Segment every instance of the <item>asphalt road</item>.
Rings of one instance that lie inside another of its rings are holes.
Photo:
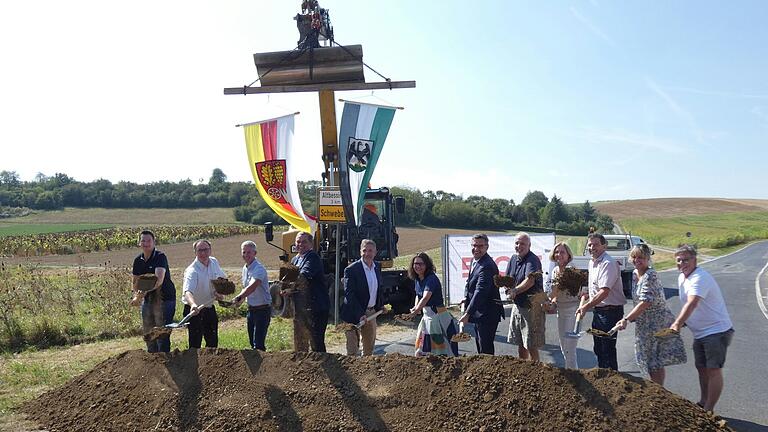
[[[768,301],[768,270],[762,275],[760,285],[756,287],[756,278],[768,261],[768,242],[760,242],[727,256],[700,265],[714,276],[723,291],[735,330],[724,371],[725,383],[724,390],[715,412],[727,419],[730,426],[739,431],[753,431],[768,432],[768,367],[765,362],[768,355],[768,319],[758,305],[756,290],[761,287],[764,298]],[[688,353],[688,363],[667,368],[666,388],[674,393],[695,402],[699,397],[698,377],[693,362],[691,333],[684,329],[683,336]],[[634,329],[632,324],[620,334],[618,339],[619,371],[642,377],[634,360]],[[558,343],[556,316],[548,315],[546,327],[546,344],[540,354],[543,362],[564,366]],[[395,352],[413,354],[414,332],[405,332],[377,341],[377,353]],[[677,270],[659,272],[668,298],[668,303],[673,312],[677,314],[681,307],[677,292]],[[586,335],[580,339],[577,355],[580,368],[596,368],[596,359],[592,351],[592,336]],[[517,355],[517,346],[506,342],[509,311],[507,308],[507,319],[500,324],[496,337],[495,349],[497,355]],[[460,344],[462,354],[476,354],[474,341]],[[625,307],[626,313],[633,307],[630,300]],[[591,316],[587,316],[583,323],[591,323]]]

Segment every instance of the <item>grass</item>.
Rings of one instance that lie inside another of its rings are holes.
[[[649,243],[671,247],[676,247],[682,243],[692,243],[697,245],[701,252],[714,255],[722,254],[726,248],[743,245],[751,241],[764,239],[768,239],[768,212],[744,212],[740,213],[725,213],[701,215],[657,218],[629,218],[623,219],[619,222],[625,230],[641,236]],[[692,233],[690,237],[685,236],[688,232]]]
[[[160,208],[144,209],[69,208],[65,208],[64,210],[46,211],[37,211],[33,214],[18,218],[3,219],[1,226],[20,224],[98,224],[139,226],[144,225],[166,225],[189,224],[229,224],[236,223],[232,208],[173,209],[164,209]]]
[[[17,223],[13,224],[0,224],[0,237],[26,235],[44,234],[66,232],[87,231],[113,227],[115,225],[103,224],[84,224],[80,223],[70,224],[22,224]]]
[[[441,248],[435,248],[428,250],[424,251],[431,258],[436,269],[436,274],[441,275],[442,273],[442,263]],[[411,260],[415,254],[407,254],[398,257],[394,259],[393,266],[396,268],[408,269]]]

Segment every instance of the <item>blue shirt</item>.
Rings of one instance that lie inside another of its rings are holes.
[[[537,256],[530,250],[525,257],[521,258],[516,254],[511,257],[505,274],[514,278],[516,286],[523,282],[530,273],[542,270],[541,262]],[[543,278],[539,275],[531,287],[527,290],[514,298],[514,302],[518,307],[527,308],[531,308],[530,296],[539,292],[543,292]]]
[[[431,306],[440,307],[444,306],[444,302],[441,284],[438,278],[434,273],[427,274],[424,279],[420,281],[418,278],[414,281],[416,294],[419,299],[423,298],[425,292],[432,292],[431,296],[426,305],[427,306]]]
[[[270,304],[272,300],[269,290],[269,283],[267,271],[261,263],[256,259],[249,265],[244,265],[242,271],[242,284],[245,289],[257,280],[261,280],[261,283],[252,293],[247,296],[247,302],[249,306],[260,306]]]

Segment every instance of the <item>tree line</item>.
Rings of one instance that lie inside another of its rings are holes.
[[[428,190],[423,192],[418,189],[393,186],[390,190],[394,196],[404,196],[406,205],[404,214],[397,216],[397,225],[421,225],[441,227],[494,229],[505,230],[521,229],[536,232],[557,232],[561,234],[585,235],[593,228],[600,232],[610,232],[614,229],[612,217],[600,213],[587,201],[581,204],[566,204],[554,194],[550,199],[541,191],[529,191],[518,206],[513,200],[494,199],[473,195],[466,198],[449,192]],[[282,223],[282,219],[273,212],[264,201],[258,198],[234,209],[236,220],[258,224],[266,222]],[[314,215],[317,188],[322,184],[318,181],[299,182],[298,187],[303,209]]]
[[[72,207],[136,208],[197,208],[226,207],[233,208],[235,220],[259,225],[265,222],[283,223],[261,198],[251,182],[229,182],[222,170],[215,168],[207,183],[194,184],[188,179],[177,182],[162,181],[143,184],[123,181],[115,183],[102,179],[83,183],[61,173],[49,177],[39,172],[33,181],[21,181],[17,173],[10,171],[0,171],[0,207],[50,210]],[[391,194],[404,196],[406,204],[405,213],[398,216],[398,225],[420,225],[465,228],[542,230],[577,235],[586,234],[592,226],[603,232],[612,231],[613,221],[609,216],[601,214],[587,201],[582,204],[566,204],[554,194],[550,199],[542,191],[530,191],[518,205],[512,199],[488,198],[476,195],[466,197],[443,191],[422,191],[412,188],[392,187]],[[318,181],[298,181],[298,188],[304,211],[313,215],[315,210],[316,190],[322,183]]]
[[[108,180],[101,179],[90,182],[81,182],[59,172],[50,177],[38,172],[33,181],[21,181],[15,171],[0,171],[0,205],[11,207],[24,207],[41,210],[53,210],[65,207],[143,208],[191,208],[234,207],[250,203],[258,194],[252,183],[242,182],[227,182],[227,176],[219,169],[214,169],[208,183],[194,184],[188,179],[177,182],[164,181],[141,184],[124,181],[113,183]]]

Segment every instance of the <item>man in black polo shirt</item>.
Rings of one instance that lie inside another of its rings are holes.
[[[168,260],[164,253],[155,249],[155,235],[150,231],[145,230],[140,233],[138,245],[143,251],[133,261],[133,289],[138,292],[138,280],[141,275],[149,273],[157,275],[157,281],[154,289],[146,293],[141,306],[142,324],[142,331],[148,352],[170,352],[170,335],[161,336],[154,340],[150,340],[148,333],[153,327],[157,327],[172,323],[174,318],[176,302],[175,297],[176,293],[174,284],[171,280]]]
[[[515,299],[510,318],[510,325],[508,335],[508,342],[518,345],[518,354],[521,359],[539,361],[539,349],[545,345],[545,315],[532,312],[531,296],[543,292],[543,282],[541,276],[530,276],[534,273],[543,270],[540,260],[531,250],[531,238],[526,232],[519,232],[515,238],[515,255],[511,256],[506,272],[506,276],[514,277],[515,285],[509,292],[509,297]]]

